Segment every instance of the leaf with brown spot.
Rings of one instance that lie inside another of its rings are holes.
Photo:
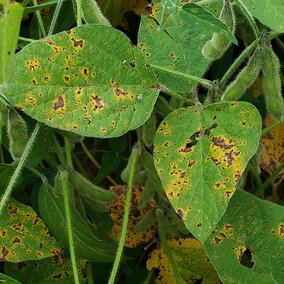
[[[148,62],[137,48],[133,45],[127,36],[114,28],[98,25],[86,25],[72,29],[67,32],[63,32],[35,42],[28,45],[13,57],[7,73],[7,82],[3,91],[11,104],[20,107],[27,114],[35,119],[55,128],[74,132],[80,135],[105,138],[110,137],[117,137],[142,125],[149,117],[152,111],[158,95],[160,87]],[[112,121],[117,121],[114,128]]]
[[[55,256],[57,257],[48,258],[38,261],[28,261],[17,263],[6,262],[4,268],[6,274],[14,278],[22,283],[73,283],[74,279],[71,261],[63,257],[62,255]],[[80,283],[86,283],[86,275],[85,268],[86,260],[80,260],[77,264],[78,271]]]
[[[217,283],[221,283],[216,272],[214,267],[209,260],[206,254],[204,246],[199,242],[192,238],[180,238],[176,239],[172,239],[168,240],[168,244],[170,248],[182,279],[182,283]],[[172,270],[171,266],[165,253],[162,247],[158,247],[150,253],[149,257],[146,264],[149,271],[153,269],[159,269],[159,273],[155,280],[155,283],[167,284],[171,283],[175,283],[175,279]]]
[[[142,208],[138,209],[138,205],[142,197],[143,188],[140,184],[133,187],[129,220],[127,230],[126,238],[124,246],[131,248],[135,247],[140,244],[149,242],[155,235],[157,230],[157,223],[149,224],[149,226],[144,232],[140,233],[135,233],[134,229],[135,225],[143,219],[146,215],[148,211],[155,207],[155,201],[150,201],[147,205]],[[120,237],[125,205],[125,197],[126,193],[127,185],[123,186],[119,185],[110,187],[110,190],[115,193],[117,197],[116,200],[109,204],[109,213],[114,223],[111,234],[118,239]]]
[[[209,257],[216,268],[224,284],[235,283],[245,283],[249,284],[254,283],[262,284],[273,283],[283,283],[284,264],[284,229],[284,211],[283,207],[267,201],[262,200],[249,193],[238,189],[230,202],[227,210],[215,229],[205,243],[205,247]]]
[[[224,102],[206,106],[182,108],[173,112],[165,118],[158,128],[155,139],[154,156],[155,166],[169,200],[184,222],[187,228],[199,241],[204,242],[212,231],[224,213],[235,190],[239,179],[245,169],[248,162],[257,149],[261,131],[261,118],[256,108],[248,102]],[[240,123],[246,117],[246,127]]]
[[[22,204],[11,198],[10,199],[4,208],[0,220],[0,261],[4,261],[17,262],[27,260],[36,260],[49,257],[60,253],[61,247],[55,239],[49,235],[48,229],[43,222],[37,215],[31,207]]]

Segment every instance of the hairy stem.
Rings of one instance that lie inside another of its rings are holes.
[[[46,37],[46,33],[43,22],[41,16],[40,12],[37,10],[36,13],[37,19],[42,33],[43,37]],[[37,0],[33,0],[34,7],[35,6],[37,6],[38,5]]]
[[[52,35],[54,32],[55,27],[59,14],[60,10],[64,0],[58,0],[58,2],[56,6],[56,7],[52,20],[48,34],[48,35]]]

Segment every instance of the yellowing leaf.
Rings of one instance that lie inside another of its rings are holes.
[[[27,260],[36,260],[60,254],[61,248],[56,240],[49,235],[48,229],[43,222],[37,215],[32,208],[20,203],[13,199],[10,199],[2,213],[0,220],[0,261],[6,261],[17,262]]]
[[[149,210],[155,207],[155,203],[151,202],[146,206],[138,210],[138,205],[142,197],[143,188],[140,184],[133,187],[131,203],[131,207],[129,219],[125,244],[125,247],[133,248],[142,243],[146,243],[153,238],[156,233],[157,227],[156,223],[151,224],[144,232],[140,233],[135,233],[134,230],[135,225],[144,218]],[[110,190],[116,194],[117,196],[116,200],[109,204],[109,212],[112,219],[113,219],[114,225],[110,234],[119,239],[121,233],[121,229],[123,218],[125,203],[125,198],[127,186],[125,185],[123,186],[119,185],[110,187]]]
[[[168,244],[171,249],[175,261],[176,261],[180,275],[182,279],[182,283],[207,283],[205,284],[214,283],[221,283],[216,272],[214,267],[209,260],[206,254],[204,246],[199,242],[192,238],[183,239],[182,237],[178,239],[174,239],[168,240]],[[171,266],[165,253],[161,246],[160,248],[154,250],[149,256],[149,258],[147,261],[147,268],[149,271],[155,268],[159,269],[159,274],[155,280],[155,283],[159,283],[164,284],[175,283],[175,281]]]

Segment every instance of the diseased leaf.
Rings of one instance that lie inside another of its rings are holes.
[[[283,240],[284,236],[284,211],[283,207],[267,201],[261,200],[254,196],[242,190],[237,190],[230,203],[226,212],[211,235],[205,243],[205,247],[209,257],[216,268],[223,283],[236,283],[246,284],[257,283],[261,284],[274,283],[283,283],[284,269],[283,265],[284,259],[284,244]]]
[[[19,263],[14,263],[6,262],[4,268],[6,274],[14,278],[23,283],[29,283],[46,284],[55,283],[66,284],[73,283],[74,279],[71,261],[67,259],[65,259],[60,255],[52,258],[48,258],[38,261],[27,261]],[[80,283],[86,283],[85,268],[86,260],[81,260],[77,262],[77,266],[79,277]]]
[[[124,34],[119,31],[109,27],[97,25],[84,25],[33,43],[24,48],[12,59],[7,77],[7,86],[4,92],[10,102],[23,110],[29,115],[38,120],[53,127],[74,132],[85,136],[102,137],[116,137],[138,127],[146,121],[151,113],[159,91],[159,87],[149,64]]]
[[[81,258],[97,262],[113,262],[115,254],[115,248],[109,244],[102,240],[100,240],[94,235],[72,203],[70,203],[70,209],[75,251],[77,256]],[[39,192],[39,207],[40,213],[53,235],[60,240],[65,247],[69,249],[69,241],[67,233],[67,229],[63,197],[61,196],[57,196],[52,192],[47,190],[42,186]]]
[[[153,238],[157,230],[157,226],[156,222],[149,224],[149,226],[144,232],[140,233],[135,233],[134,229],[135,225],[143,219],[146,215],[148,211],[155,207],[155,201],[150,201],[145,207],[138,209],[138,205],[142,197],[142,193],[143,189],[141,185],[137,185],[133,187],[131,203],[131,207],[128,225],[127,230],[126,238],[124,246],[131,248],[135,247],[142,243],[146,243]],[[111,234],[118,239],[120,238],[125,204],[125,198],[127,186],[118,185],[110,187],[110,190],[116,194],[117,196],[116,200],[109,204],[109,213],[114,223]]]
[[[261,118],[256,108],[248,102],[224,102],[205,106],[194,106],[177,110],[168,115],[160,125],[155,138],[154,155],[155,166],[160,177],[166,193],[172,205],[185,223],[186,227],[199,241],[204,242],[212,231],[224,213],[237,185],[238,181],[250,159],[256,151],[261,131]]]
[[[17,46],[17,42],[19,34],[21,22],[23,11],[23,7],[19,3],[15,2],[11,2],[7,0],[0,0],[1,7],[3,4],[4,13],[2,17],[0,17],[0,59],[1,57],[0,64],[0,85],[5,81],[6,74],[6,70],[9,61],[11,57],[14,53]]]
[[[169,88],[178,92],[190,92],[196,85],[196,83],[188,79],[188,75],[200,77],[204,74],[208,67],[210,60],[202,56],[201,49],[212,36],[214,32],[220,32],[220,27],[189,13],[177,6],[170,7],[159,4],[146,7],[142,17],[138,37],[138,46],[149,61],[160,83]]]
[[[54,238],[49,235],[48,229],[43,222],[37,215],[31,207],[22,204],[11,198],[10,199],[4,209],[0,219],[0,261],[20,262],[26,260],[36,260],[60,254],[61,248]]]
[[[259,1],[251,0],[243,0],[243,2],[248,9],[254,17],[258,19],[260,22],[276,32],[283,33],[284,31],[284,6],[282,1],[276,0],[263,0]]]
[[[168,244],[170,248],[182,279],[182,283],[221,283],[214,267],[209,260],[206,254],[204,246],[199,242],[192,238],[180,238],[176,239],[172,239],[168,240]],[[149,257],[146,264],[149,271],[155,268],[159,269],[159,276],[155,279],[155,283],[159,283],[163,284],[170,283],[175,283],[175,279],[172,270],[171,266],[165,253],[161,246],[150,253]]]

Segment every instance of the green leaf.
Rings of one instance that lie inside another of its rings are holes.
[[[183,10],[195,16],[196,17],[208,22],[216,26],[216,28],[219,28],[221,30],[225,30],[227,34],[227,37],[235,44],[239,43],[237,41],[237,40],[234,35],[225,23],[224,23],[220,20],[214,15],[210,12],[202,7],[194,3],[188,3],[182,7]]]
[[[284,267],[283,268],[284,256],[283,252],[284,248],[283,236],[284,238],[284,211],[283,207],[267,201],[262,200],[242,190],[237,190],[230,203],[226,212],[211,235],[205,243],[206,250],[210,259],[216,268],[223,283],[240,283],[244,284],[257,283],[261,284],[274,283],[283,283]]]
[[[26,260],[36,260],[56,255],[60,252],[61,248],[55,240],[55,239],[50,236],[47,228],[41,219],[37,215],[31,207],[22,204],[11,198],[8,202],[4,209],[0,219],[0,261],[5,261],[18,262]]]
[[[15,263],[6,262],[4,268],[6,274],[13,277],[19,281],[23,283],[27,283],[48,284],[52,283],[69,284],[74,282],[73,275],[71,260],[65,259],[60,255],[52,258],[48,258],[38,261],[29,261],[23,262],[19,264]],[[80,260],[77,267],[79,273],[80,283],[86,283],[85,268],[86,260]]]
[[[253,16],[259,20],[260,22],[276,32],[283,33],[284,31],[284,6],[282,1],[276,0],[263,0],[259,1],[251,0],[243,0],[244,5],[246,6]]]
[[[81,258],[97,262],[113,262],[115,254],[115,248],[104,241],[98,239],[92,232],[74,206],[70,203],[71,218],[75,251],[77,256]],[[68,238],[66,227],[66,221],[64,207],[64,201],[62,196],[57,196],[52,192],[47,190],[42,186],[39,192],[39,207],[40,213],[53,235],[62,242],[63,245],[67,248],[69,247]]]
[[[4,9],[4,13],[0,20],[0,58],[1,56],[0,65],[0,85],[5,81],[6,71],[7,66],[9,61],[11,57],[14,53],[17,46],[17,42],[20,29],[21,21],[23,10],[22,6],[18,3],[14,2],[9,3],[9,1],[4,0],[0,0],[0,4],[2,4]]]
[[[202,243],[206,240],[224,213],[236,187],[238,181],[250,159],[256,151],[261,132],[261,118],[256,108],[251,104],[244,102],[224,102],[205,106],[194,106],[177,110],[168,115],[160,125],[155,138],[154,155],[155,166],[159,175],[165,191],[173,207],[181,217],[189,231]]]
[[[138,127],[146,121],[150,115],[158,95],[159,87],[149,64],[124,34],[119,31],[109,27],[97,25],[84,25],[33,43],[27,46],[13,58],[7,77],[7,86],[4,92],[10,102],[24,110],[29,115],[36,119],[53,127],[77,133],[85,136],[102,137],[116,137]]]
[[[141,20],[138,37],[138,46],[147,59],[148,59],[156,74],[160,83],[173,90],[179,92],[190,92],[196,86],[196,82],[189,79],[189,75],[199,77],[203,76],[208,67],[210,60],[202,56],[201,49],[209,39],[210,40],[214,32],[220,31],[219,27],[207,21],[197,17],[176,6],[170,8],[161,4],[149,6],[145,9],[144,15]]]

